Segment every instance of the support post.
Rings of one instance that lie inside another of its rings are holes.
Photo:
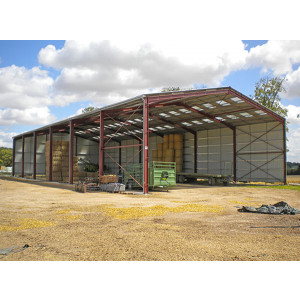
[[[121,156],[122,158],[121,153],[121,140],[119,143],[120,148],[119,149],[119,154],[118,152],[119,156],[119,165],[123,164],[122,163],[122,161]],[[121,170],[122,170],[120,166],[119,168],[119,174],[121,174]]]
[[[104,112],[102,111],[100,111],[100,122],[99,124],[100,128],[99,133],[100,131],[99,138],[99,176],[103,175],[104,173]]]
[[[69,184],[73,184],[73,165],[74,147],[74,120],[71,120],[69,123],[70,127],[69,136]]]
[[[233,180],[235,183],[237,179],[236,172],[236,157],[237,153],[236,148],[236,129],[234,126],[233,133]]]
[[[36,132],[34,132],[33,137],[33,179],[36,180],[36,160],[37,144],[37,137]]]
[[[284,167],[283,165],[284,169],[284,185],[287,185],[287,178],[286,161],[286,120],[284,120],[283,127],[283,147],[284,149],[283,148],[284,163],[283,161]]]
[[[194,135],[194,173],[197,173],[197,132],[195,132]]]
[[[49,181],[52,181],[52,168],[53,152],[53,128],[51,127],[49,127]]]
[[[15,176],[15,137],[13,140],[13,151],[12,166],[12,176]]]
[[[148,181],[149,155],[148,153],[149,149],[149,101],[147,95],[143,100],[143,192],[144,194],[148,194],[149,190]]]
[[[24,154],[25,139],[23,135],[22,137],[22,162],[21,173],[21,177],[24,178],[24,161],[25,155],[24,156],[25,152]]]

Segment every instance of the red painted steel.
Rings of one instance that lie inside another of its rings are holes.
[[[284,183],[286,186],[287,182],[287,177],[286,162],[287,164],[286,157],[286,122],[284,122],[283,127],[283,134],[284,146],[283,144],[284,151],[283,149],[284,160],[283,165],[284,163]]]
[[[33,178],[35,181],[36,177],[36,159],[37,143],[37,137],[36,132],[34,132],[33,139],[34,146],[33,149]]]
[[[143,168],[143,193],[148,195],[149,189],[148,167],[149,163],[149,113],[149,100],[147,96],[144,98],[143,109],[143,151],[144,155]]]
[[[12,176],[15,176],[15,137],[13,140],[13,151],[12,166]]]
[[[100,125],[99,134],[99,138],[100,136],[99,143],[99,176],[100,176],[104,174],[104,112],[102,111],[100,111],[100,118],[99,127]]]
[[[234,128],[233,133],[233,181],[236,182],[237,180],[237,166],[236,159],[237,155],[236,146],[236,128]]]
[[[69,184],[73,184],[73,165],[74,147],[74,122],[75,121],[71,120],[69,126],[70,124],[69,141]]]
[[[53,131],[52,127],[49,127],[49,181],[52,181],[52,164],[53,154],[52,156],[53,152]]]
[[[103,148],[104,150],[111,149],[128,148],[126,147],[139,147],[143,145],[144,144],[133,144],[129,145],[117,146],[109,147],[105,147]]]
[[[197,173],[197,133],[195,133],[194,136],[194,173]]]
[[[24,158],[25,154],[24,156],[25,137],[23,135],[22,137],[22,162],[21,173],[21,177],[24,178],[24,160],[25,156]]]

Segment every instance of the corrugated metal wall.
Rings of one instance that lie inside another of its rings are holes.
[[[276,122],[268,123],[240,126],[238,126],[236,132],[237,146],[237,180],[243,181],[268,182],[284,182],[284,173],[283,169],[284,163],[284,155],[283,153],[284,149],[283,130],[282,125]]]

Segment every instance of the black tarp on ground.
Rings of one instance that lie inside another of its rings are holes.
[[[272,205],[262,205],[261,207],[257,208],[256,208],[249,206],[244,206],[241,208],[237,210],[240,212],[250,212],[254,213],[271,214],[289,214],[291,215],[300,214],[300,210],[292,207],[287,204],[286,202],[282,201]]]

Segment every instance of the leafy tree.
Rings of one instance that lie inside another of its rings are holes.
[[[82,110],[82,113],[86,113],[92,111],[96,109],[95,107],[90,106],[85,108]]]
[[[285,77],[274,77],[269,79],[268,77],[260,78],[260,81],[255,84],[254,96],[250,95],[251,98],[268,108],[280,115],[284,117],[287,116],[287,109],[283,108],[281,104],[281,98],[278,94],[286,91],[284,87],[284,82],[286,81]]]
[[[166,87],[162,89],[162,92],[179,91],[181,89],[178,87]]]
[[[0,147],[0,166],[3,166],[8,167],[12,166],[12,160],[13,150],[10,148]]]

